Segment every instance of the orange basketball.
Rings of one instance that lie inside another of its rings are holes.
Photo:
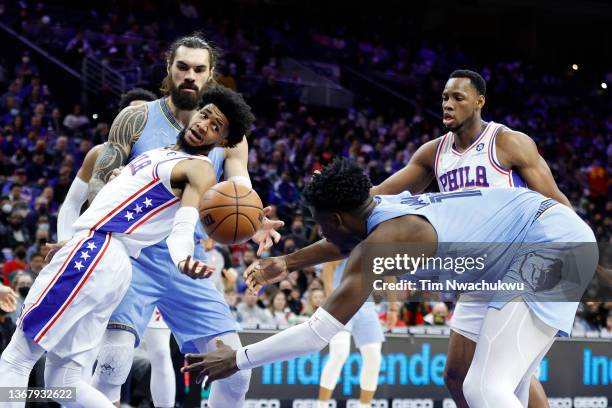
[[[211,188],[204,194],[200,206],[200,218],[209,237],[222,244],[231,244],[243,242],[251,238],[260,227],[263,219],[263,208],[261,199],[255,191],[239,183],[232,181],[226,181],[217,184]]]

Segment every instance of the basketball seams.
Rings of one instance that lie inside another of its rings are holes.
[[[246,194],[237,195],[247,187],[237,185],[236,181],[228,180],[212,188],[205,194],[199,208],[200,218],[204,220],[212,216],[205,228],[207,233],[210,237],[226,244],[233,244],[250,238],[258,230],[263,212],[263,205],[257,193],[250,188]],[[234,220],[227,219],[235,216]],[[245,217],[246,221],[239,217]],[[215,239],[215,235],[220,236]],[[219,220],[215,221],[218,216]]]
[[[214,188],[215,187],[208,189],[214,191],[223,196],[230,198],[234,198],[243,199],[255,191],[251,189],[245,194],[240,196],[239,196],[237,191],[235,182],[231,181],[234,186],[235,194],[237,195],[233,196],[218,190]]]
[[[246,215],[242,213],[239,213],[239,216],[241,216],[247,219],[249,222],[252,228],[253,232],[256,232],[257,230],[256,226],[255,225],[251,219]],[[235,217],[238,218],[240,217]]]
[[[231,213],[223,217],[219,222],[215,223],[217,224],[213,230],[206,234],[210,235],[214,234],[214,233],[223,223],[226,219],[232,216],[233,216],[237,215],[235,213]]]
[[[206,211],[213,209],[220,208],[234,207],[237,205],[233,204],[222,204],[214,206],[206,207]],[[261,211],[261,206],[254,205],[250,204],[240,204],[239,207],[242,207],[260,209]],[[206,200],[204,201],[209,201],[207,200]]]
[[[233,188],[234,188],[235,196],[235,209],[236,207],[235,214],[235,228],[233,241],[235,244],[236,240],[238,231],[238,225],[239,217],[238,215],[240,214],[239,209],[239,199],[237,195],[238,195],[236,184],[233,180],[232,182]]]

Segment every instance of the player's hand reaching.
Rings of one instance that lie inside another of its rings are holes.
[[[281,228],[284,226],[284,222],[279,220],[272,220],[267,217],[271,212],[272,208],[268,206],[263,209],[264,217],[260,229],[253,235],[252,240],[260,245],[259,246],[256,254],[260,257],[264,250],[269,249],[274,243],[278,243],[281,237],[281,236],[276,230]]]
[[[204,354],[188,354],[185,356],[189,364],[188,366],[181,368],[181,372],[191,372],[198,373],[196,380],[197,384],[204,382],[203,388],[207,388],[215,380],[226,378],[239,371],[236,362],[236,351],[223,343],[221,339],[217,339],[216,344],[217,350]]]
[[[288,271],[285,256],[274,257],[257,260],[250,265],[245,271],[243,276],[248,287],[253,291],[257,292],[263,286],[275,283],[285,279],[288,275]]]
[[[46,243],[45,245],[49,250],[49,251],[45,257],[45,262],[50,262],[53,257],[68,241],[69,240],[65,240],[55,243]]]
[[[184,274],[194,279],[205,279],[210,277],[214,273],[215,269],[213,266],[208,265],[200,260],[194,259],[189,255],[184,261],[179,262],[178,266],[180,271]]]
[[[14,291],[10,287],[0,284],[0,309],[6,313],[10,313],[15,311],[16,305],[16,295]]]

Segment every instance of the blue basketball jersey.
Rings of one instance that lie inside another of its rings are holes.
[[[131,150],[129,158],[130,161],[135,157],[147,151],[175,144],[182,127],[176,119],[171,113],[167,104],[166,98],[162,98],[147,103],[148,115],[145,127],[141,135]],[[215,170],[217,181],[220,181],[223,171],[223,167],[225,155],[224,149],[220,147],[216,147],[209,152],[208,157],[210,159]],[[198,241],[206,237],[202,224],[198,223],[195,236]],[[164,239],[155,247],[167,248],[165,241]]]
[[[414,196],[407,192],[396,195],[385,195],[373,197],[377,204],[367,221],[368,234],[381,223],[387,220],[411,214],[422,216],[430,222],[436,231],[439,242],[521,242],[540,205],[546,198],[539,193],[523,188],[513,189],[476,189],[447,193],[428,193]]]

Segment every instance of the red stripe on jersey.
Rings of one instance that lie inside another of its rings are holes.
[[[38,335],[34,340],[37,344],[42,338],[55,323],[74,299],[91,275],[95,269],[97,265],[104,255],[105,252],[109,245],[112,236],[108,233],[104,247],[101,251],[96,261],[92,264],[89,270],[84,278],[79,285],[52,320],[48,323],[45,329],[41,332]]]
[[[57,280],[62,273],[65,269],[70,260],[71,260],[74,253],[81,245],[83,241],[91,237],[92,233],[90,232],[88,236],[84,237],[80,240],[78,242],[72,250],[64,262],[58,270],[50,282],[39,297],[28,309],[24,311],[20,320],[21,320],[33,309],[38,306],[49,290]]]
[[[158,208],[150,213],[145,217],[144,217],[136,223],[131,226],[125,233],[130,234],[145,222],[158,213],[167,208],[179,202],[180,200],[179,198],[175,198],[164,205]]]
[[[113,216],[119,211],[127,204],[137,196],[157,183],[160,179],[154,179],[125,200],[120,204],[116,207],[103,218],[92,227],[91,230],[96,230],[98,226],[103,223],[109,218]]]

